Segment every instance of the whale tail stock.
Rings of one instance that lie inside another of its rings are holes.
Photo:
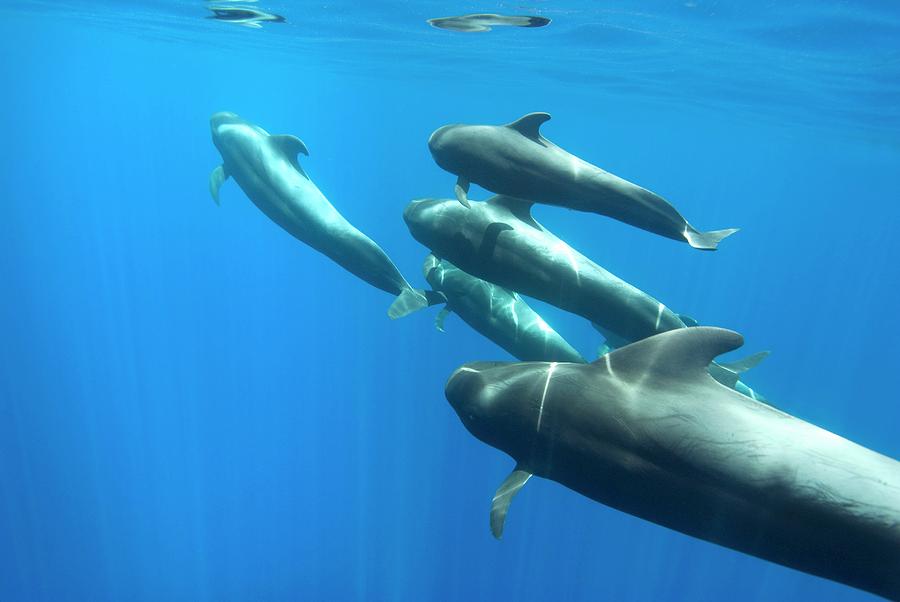
[[[718,245],[722,240],[738,231],[738,228],[727,229],[704,232],[698,231],[688,224],[685,229],[684,233],[684,237],[691,247],[702,250],[716,250]]]
[[[400,318],[435,304],[446,303],[446,298],[439,292],[428,290],[415,289],[410,287],[403,290],[397,297],[388,309],[388,316],[392,319]]]

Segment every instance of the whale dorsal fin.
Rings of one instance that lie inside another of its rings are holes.
[[[496,195],[486,200],[487,203],[505,208],[518,219],[532,227],[541,230],[541,226],[536,222],[531,214],[531,209],[534,203],[530,201],[514,197],[503,195]]]
[[[534,112],[526,115],[506,126],[517,131],[528,138],[537,141],[541,141],[542,137],[540,131],[540,126],[545,122],[551,119],[550,114],[542,112]]]
[[[658,334],[618,349],[596,360],[593,365],[606,370],[612,375],[619,373],[641,374],[649,381],[660,379],[666,381],[677,380],[682,381],[709,377],[708,367],[715,357],[738,348],[743,345],[743,338],[740,334],[726,329],[699,326],[697,327],[681,328]]]
[[[490,515],[490,523],[491,531],[495,538],[500,539],[502,535],[506,516],[511,502],[514,497],[533,475],[530,471],[523,470],[518,464],[499,487],[493,497]]]
[[[270,144],[285,156],[300,174],[309,179],[309,177],[301,167],[297,158],[299,154],[310,155],[306,146],[299,138],[292,135],[270,135],[269,140]]]

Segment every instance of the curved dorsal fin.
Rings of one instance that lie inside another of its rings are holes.
[[[541,139],[540,126],[545,122],[551,119],[550,114],[542,112],[536,112],[525,115],[519,119],[505,126],[517,131],[526,137],[533,140],[537,141]]]
[[[299,164],[297,157],[301,153],[306,156],[310,155],[306,146],[298,137],[291,135],[270,135],[269,140],[270,144],[285,156],[291,164],[305,177],[309,178]]]
[[[743,337],[736,332],[719,328],[696,326],[676,329],[652,336],[614,351],[593,362],[598,368],[604,368],[613,374],[620,372],[639,372],[649,381],[656,379],[685,381],[700,378],[709,378],[708,367],[717,356],[741,347],[743,343]]]
[[[541,226],[536,222],[531,214],[531,208],[534,202],[514,197],[503,195],[496,195],[486,200],[486,203],[503,207],[513,214],[516,218],[534,228],[541,230]]]

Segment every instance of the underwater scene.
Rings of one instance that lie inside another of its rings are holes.
[[[0,126],[0,559],[0,601],[645,601],[900,600],[900,310],[900,4],[883,0],[611,0],[460,1],[0,0]]]

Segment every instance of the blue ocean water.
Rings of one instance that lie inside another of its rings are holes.
[[[222,160],[210,141],[208,118],[214,111],[232,110],[274,133],[297,134],[311,151],[303,166],[337,209],[384,248],[408,279],[420,286],[424,249],[408,233],[400,213],[410,198],[452,196],[454,177],[436,167],[425,144],[431,131],[447,122],[505,123],[534,110],[553,114],[543,134],[593,163],[665,195],[700,229],[742,227],[717,253],[704,253],[608,219],[540,206],[539,220],[606,268],[701,323],[735,329],[746,337],[746,351],[773,350],[746,379],[782,409],[887,455],[900,458],[895,367],[900,359],[897,295],[900,288],[900,6],[887,1],[683,2],[415,2],[260,3],[289,21],[254,30],[208,19],[200,1],[0,2],[0,127],[0,191],[0,601],[123,600],[863,600],[870,595],[694,539],[594,503],[550,481],[533,479],[516,499],[500,543],[488,532],[489,499],[514,462],[468,434],[443,396],[444,381],[464,361],[511,358],[452,316],[438,333],[432,309],[392,322],[385,316],[391,297],[363,283],[278,229],[229,181],[217,208],[207,193],[207,175]],[[431,29],[424,19],[471,12],[537,13],[554,19],[549,27],[466,34]],[[602,340],[584,320],[535,302],[546,319],[588,358]]]

